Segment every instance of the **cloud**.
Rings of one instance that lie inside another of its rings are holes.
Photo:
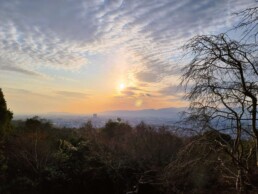
[[[34,71],[27,70],[20,67],[15,66],[11,66],[3,65],[4,66],[0,66],[0,70],[15,72],[20,73],[25,75],[34,76],[41,76],[40,74]]]
[[[168,96],[172,95],[173,96],[184,92],[184,88],[181,86],[176,85],[173,85],[165,87],[160,90],[159,89],[159,93],[163,95]]]
[[[161,75],[155,74],[154,73],[149,71],[150,72],[140,72],[136,74],[136,78],[141,81],[146,82],[155,82],[159,80],[159,76]]]
[[[152,97],[152,95],[146,91],[146,90],[139,87],[126,87],[125,90],[121,91],[121,95],[124,97],[131,97],[135,98],[142,97]]]
[[[122,94],[126,96],[134,96],[135,94],[135,92],[128,90],[124,90],[126,91],[122,91]]]
[[[63,97],[72,98],[87,98],[89,95],[85,93],[78,92],[66,91],[57,91],[55,92],[58,96],[59,95]]]
[[[92,38],[92,34],[90,34],[95,23],[89,21],[88,23],[83,19],[76,15],[76,11],[78,11],[80,4],[74,4],[68,1],[61,2],[57,1],[53,2],[54,1],[26,1],[18,2],[1,1],[0,16],[2,19],[2,24],[0,30],[0,57],[11,60],[11,59],[15,59],[15,65],[25,66],[30,65],[36,65],[67,68],[77,68],[86,63],[88,61],[82,56],[80,44],[84,41],[87,42],[88,38]],[[88,31],[84,31],[86,24]]]
[[[9,92],[23,94],[33,93],[31,91],[23,89],[14,88],[10,88],[4,87],[4,91],[5,90]]]
[[[134,87],[130,86],[132,87],[126,87],[127,90],[137,91],[141,91],[143,90],[138,87]]]
[[[4,90],[6,90],[6,92],[11,93],[17,95],[25,95],[36,96],[43,97],[47,98],[56,99],[56,95],[60,96],[58,97],[73,98],[85,98],[89,97],[89,94],[84,93],[80,92],[66,91],[60,91],[48,92],[48,94],[44,94],[35,92],[30,90],[20,88],[16,88],[4,87]]]
[[[19,88],[15,88],[5,87],[3,88],[7,93],[17,96],[17,98],[18,98],[22,96],[26,96],[28,98],[24,98],[27,100],[32,96],[34,96],[38,98],[39,97],[46,99],[53,99],[51,100],[56,99],[52,96],[47,94],[44,94],[40,93],[25,89]]]
[[[185,101],[183,97],[175,97],[167,100],[170,102],[181,102]]]
[[[50,68],[79,69],[90,61],[89,55],[94,54],[102,54],[112,52],[114,48],[123,47],[132,55],[138,70],[134,70],[135,76],[139,81],[152,83],[161,81],[163,77],[178,73],[178,69],[175,65],[181,52],[178,48],[188,39],[194,35],[200,34],[215,33],[221,30],[232,26],[235,21],[231,13],[256,4],[251,0],[244,1],[240,0],[209,0],[205,1],[201,0],[191,1],[161,0],[158,2],[155,0],[109,0],[105,1],[99,0],[79,0],[75,1],[67,0],[61,1],[43,0],[33,1],[29,0],[17,1],[12,1],[4,0],[0,2],[0,16],[1,20],[0,35],[0,58],[14,61],[13,66],[5,65],[1,67],[7,70],[32,75],[34,74],[38,66]]]
[[[0,57],[0,72],[1,70],[3,71],[7,71],[14,72],[30,76],[43,76],[43,75],[33,70],[30,70],[25,67],[14,65],[16,63],[12,60],[10,60],[3,57]]]

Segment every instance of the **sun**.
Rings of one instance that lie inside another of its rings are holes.
[[[119,89],[120,91],[124,90],[126,86],[125,85],[124,83],[120,83],[119,85]]]

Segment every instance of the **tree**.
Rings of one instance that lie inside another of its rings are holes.
[[[10,131],[11,127],[11,124],[12,114],[7,108],[6,102],[4,98],[3,92],[2,91],[0,87],[0,182],[4,182],[5,180],[5,174],[7,167],[7,163],[6,158],[4,152],[4,137],[6,133],[6,132]],[[0,191],[1,193],[1,189],[0,187]]]
[[[236,189],[243,190],[245,185],[248,184],[248,174],[250,171],[249,165],[251,157],[250,153],[255,149],[256,157],[256,166],[258,166],[258,147],[257,110],[258,78],[258,67],[256,54],[250,45],[241,44],[237,41],[230,39],[225,33],[220,35],[202,36],[197,36],[192,39],[185,45],[185,49],[190,52],[191,61],[183,68],[182,83],[187,89],[186,99],[190,101],[188,120],[197,120],[204,124],[206,129],[215,129],[226,133],[230,133],[234,138],[234,143],[221,144],[221,142],[217,142],[231,158],[236,168]],[[248,139],[255,142],[254,146],[246,150],[243,140]]]
[[[8,130],[9,132],[11,128],[11,122],[13,114],[7,109],[7,105],[1,88],[0,89],[0,138],[4,136]]]
[[[116,139],[117,140],[122,141],[127,138],[128,135],[131,134],[132,130],[132,127],[127,123],[122,122],[118,120],[116,121],[109,120],[105,125],[101,132],[102,132],[102,134],[108,138],[112,139]]]
[[[257,45],[258,26],[258,6],[253,7],[249,8],[248,8],[244,10],[237,13],[236,14],[240,19],[239,23],[235,27],[234,29],[240,30],[244,30],[242,32],[242,40],[247,41],[253,45]]]
[[[164,171],[165,186],[168,190],[168,193],[212,193],[216,190],[216,193],[225,193],[225,187],[229,187],[228,182],[224,177],[222,171],[220,167],[220,162],[217,158],[223,159],[224,164],[230,160],[227,156],[216,142],[219,141],[224,144],[226,142],[231,141],[230,136],[216,131],[208,131],[200,135],[192,136],[186,139],[185,146],[182,147],[178,153],[176,159],[169,164]],[[229,174],[227,171],[226,178]]]

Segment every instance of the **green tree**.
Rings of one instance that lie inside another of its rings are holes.
[[[4,184],[5,180],[5,173],[7,169],[7,165],[6,158],[4,154],[4,136],[8,130],[9,131],[11,128],[11,124],[12,114],[7,108],[6,102],[1,88],[0,89],[0,182]],[[0,193],[2,193],[1,184],[0,186]]]
[[[4,100],[4,95],[1,88],[0,89],[0,138],[4,136],[6,133],[6,132],[10,131],[11,127],[11,121],[13,116],[12,112],[7,109],[7,105],[5,99]]]

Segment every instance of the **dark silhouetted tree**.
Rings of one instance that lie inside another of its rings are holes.
[[[7,105],[1,88],[0,89],[0,137],[3,137],[6,133],[6,132],[10,131],[11,127],[11,122],[13,114],[7,109]]]
[[[238,190],[243,190],[244,185],[248,183],[247,175],[250,171],[249,166],[250,160],[249,154],[255,149],[256,155],[256,162],[258,167],[258,149],[257,145],[258,141],[257,116],[258,75],[258,68],[256,54],[249,45],[241,44],[237,41],[230,39],[226,34],[222,34],[215,36],[198,36],[193,38],[185,47],[191,53],[190,57],[193,57],[190,62],[183,70],[182,83],[187,85],[188,91],[186,97],[190,102],[189,113],[188,119],[195,121],[200,120],[205,124],[205,129],[214,129],[228,133],[234,136],[234,143],[223,144],[219,141],[216,142],[223,147],[225,151],[231,158],[236,167],[235,170],[236,186]],[[247,138],[255,142],[249,149],[246,149],[243,143],[243,138]]]
[[[1,87],[0,89],[0,182],[4,182],[5,180],[5,173],[7,169],[7,163],[6,158],[4,152],[4,142],[5,138],[4,137],[9,130],[10,132],[11,126],[12,113],[7,109],[7,107]],[[0,187],[0,192],[2,192],[1,189]]]

